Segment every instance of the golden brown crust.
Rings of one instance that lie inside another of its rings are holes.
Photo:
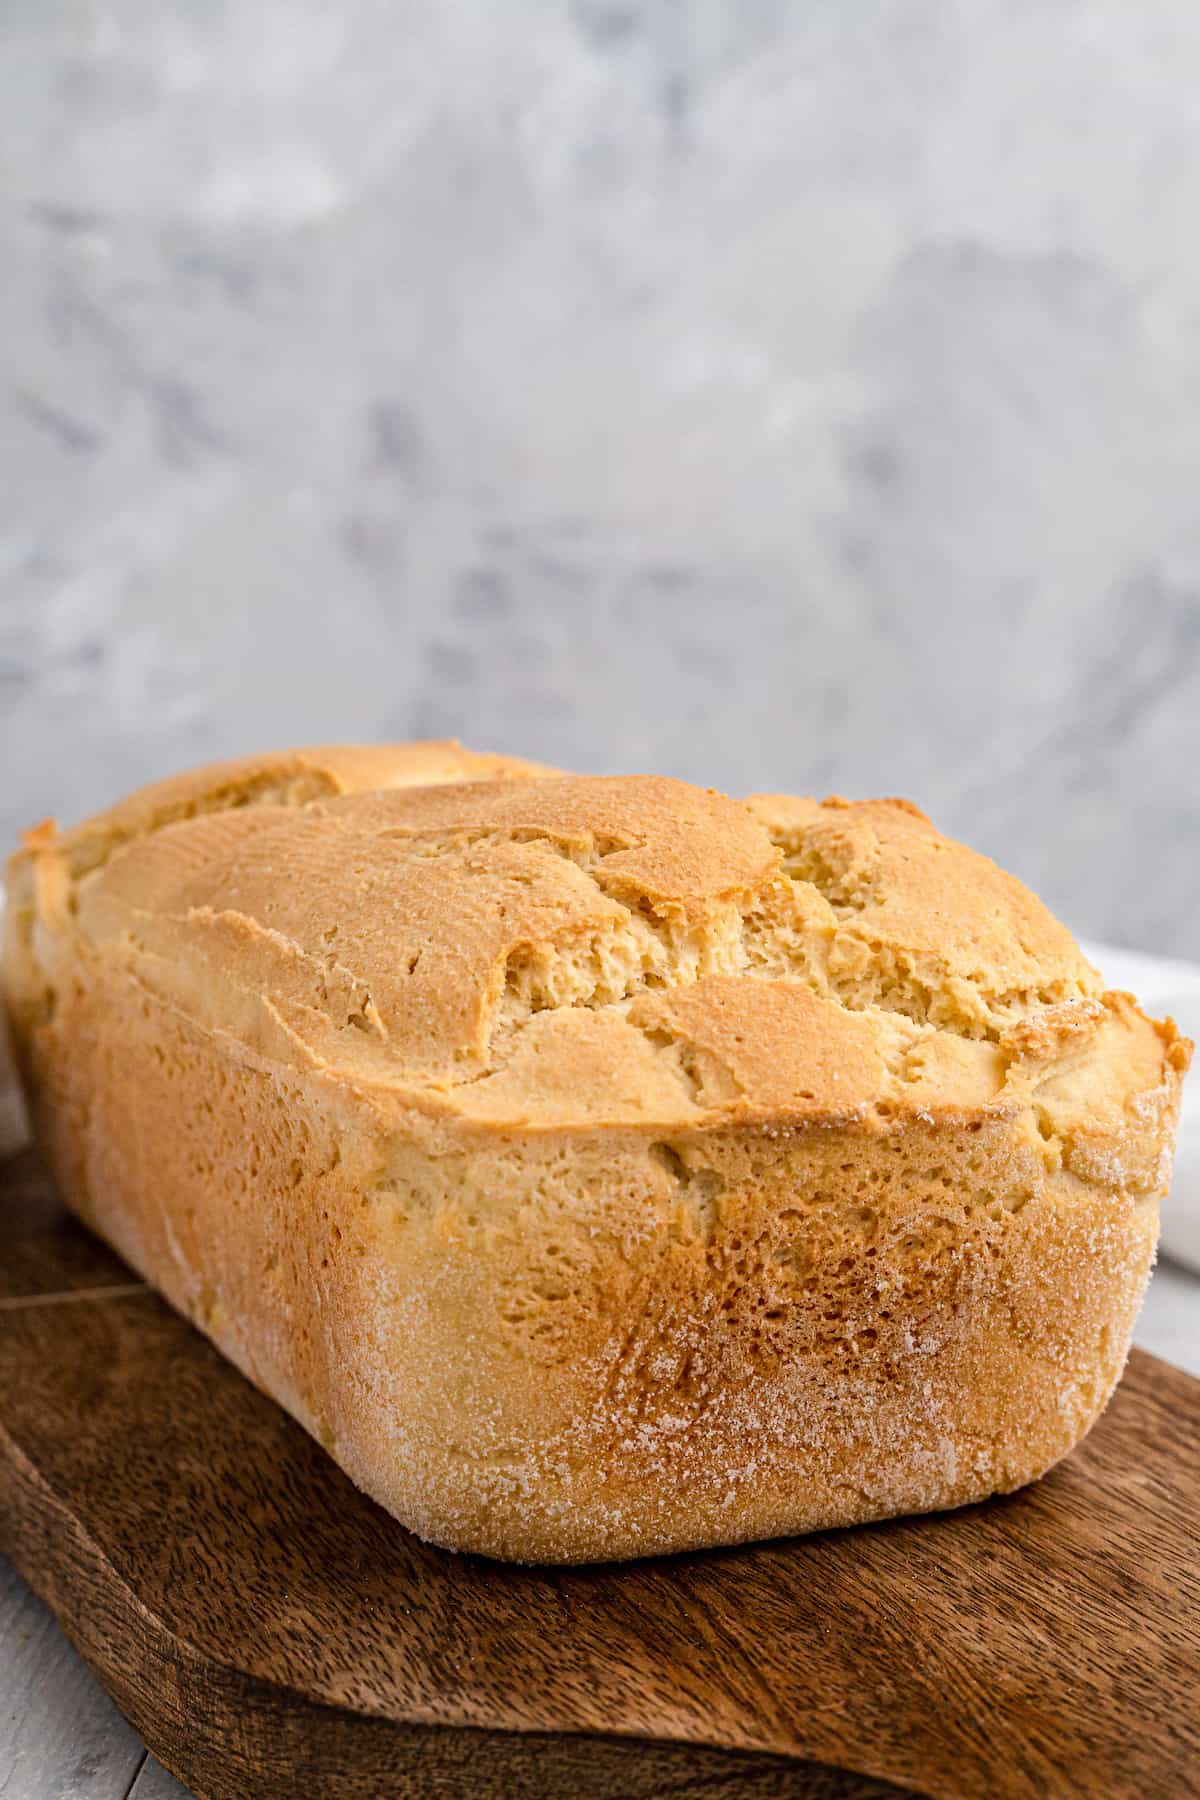
[[[1187,1043],[1104,986],[1061,925],[1013,877],[942,835],[908,802],[756,796],[744,803],[660,777],[581,778],[442,744],[291,752],[219,766],[157,785],[68,833],[41,826],[10,862],[5,984],[43,1135],[72,1202],[403,1519],[440,1541],[511,1555],[573,1560],[723,1541],[975,1499],[1038,1474],[1087,1428],[1118,1374],[1152,1251]]]

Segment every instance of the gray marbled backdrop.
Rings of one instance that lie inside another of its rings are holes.
[[[70,818],[167,767],[285,741],[448,733],[589,769],[657,767],[724,787],[909,792],[949,828],[1017,868],[1082,929],[1160,950],[1200,953],[1196,907],[1200,669],[1200,11],[1191,0],[960,0],[959,4],[760,0],[464,0],[207,0],[6,0],[0,16],[3,224],[0,240],[0,769],[2,836],[49,810]]]

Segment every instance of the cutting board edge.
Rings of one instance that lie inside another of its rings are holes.
[[[295,1770],[323,1763],[322,1800],[406,1800],[468,1791],[474,1800],[513,1800],[520,1794],[634,1800],[662,1793],[680,1794],[684,1778],[703,1784],[704,1794],[806,1800],[878,1800],[921,1793],[878,1770],[838,1767],[790,1752],[737,1748],[713,1739],[585,1730],[549,1731],[389,1716],[324,1701],[213,1657],[149,1610],[64,1500],[57,1495],[0,1421],[0,1551],[53,1615],[71,1644],[157,1759],[201,1800],[277,1800],[295,1795]],[[280,1751],[294,1732],[305,1735],[294,1756],[280,1767]],[[174,1714],[161,1703],[168,1694],[175,1698]],[[350,1784],[337,1786],[339,1766]]]

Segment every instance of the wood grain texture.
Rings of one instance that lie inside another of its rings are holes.
[[[314,1443],[147,1289],[55,1299],[115,1283],[111,1257],[71,1223],[44,1223],[18,1256],[0,1258],[0,1295],[26,1302],[0,1310],[0,1540],[156,1753],[205,1800],[291,1795],[882,1795],[893,1785],[934,1796],[1174,1796],[1200,1793],[1200,1383],[1138,1352],[1101,1426],[1062,1468],[1028,1492],[945,1517],[621,1567],[521,1570],[423,1546],[362,1497]]]

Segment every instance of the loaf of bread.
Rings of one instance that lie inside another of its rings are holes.
[[[213,767],[150,788],[72,831],[38,826],[9,864],[4,984],[39,1137],[71,1207],[328,1448],[350,1477],[407,1526],[439,1544],[527,1561],[612,1559],[792,1533],[973,1502],[1039,1477],[1088,1431],[1118,1379],[1151,1264],[1188,1044],[1103,982],[1037,898],[985,858],[946,839],[909,803],[759,796],[743,802],[661,777],[581,778],[441,744],[301,751]]]

